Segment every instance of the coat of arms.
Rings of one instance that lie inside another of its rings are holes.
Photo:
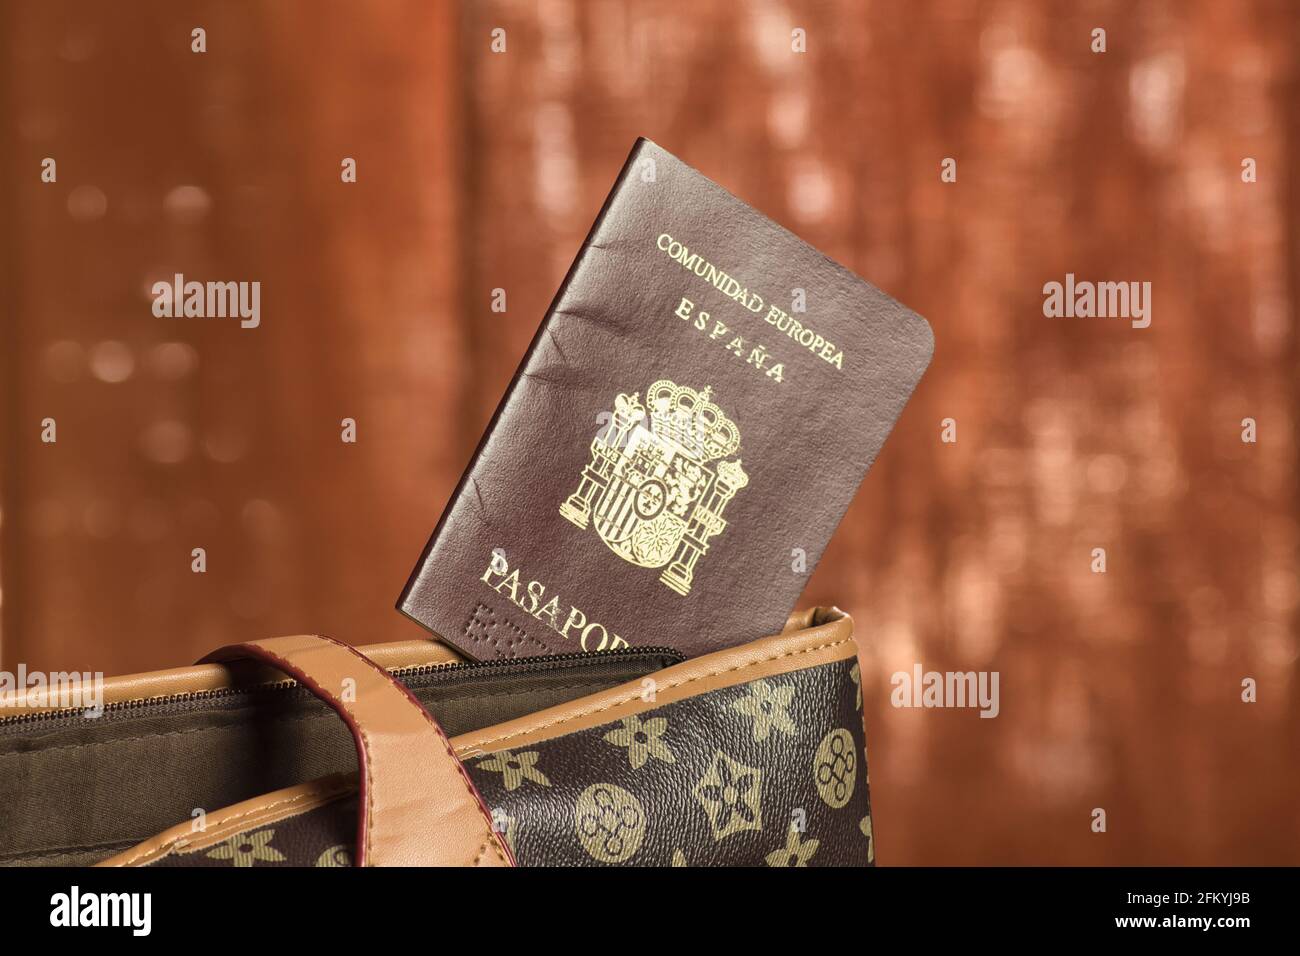
[[[578,489],[559,507],[560,514],[580,529],[593,525],[598,535],[613,552],[634,565],[664,569],[659,580],[681,596],[690,592],[695,564],[708,548],[708,541],[728,526],[721,514],[735,493],[749,482],[739,459],[720,461],[740,448],[740,431],[711,400],[711,387],[700,391],[663,379],[650,385],[643,405],[637,393],[617,395],[612,421],[591,441],[591,459],[583,470]]]

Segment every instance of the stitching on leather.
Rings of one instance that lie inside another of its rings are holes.
[[[374,801],[374,791],[371,753],[369,739],[364,729],[357,723],[358,732],[361,736],[366,753],[365,765],[366,769],[366,822],[365,845],[367,862],[370,863],[373,844],[374,815],[373,811]]]
[[[465,766],[459,758],[441,726],[421,707],[421,711],[441,739],[448,755],[459,773],[472,801],[479,811],[480,816],[487,825],[486,830],[488,837],[487,845],[492,845],[502,862],[509,866],[509,862],[503,854],[496,832],[492,827],[492,820],[482,796],[474,785]],[[475,867],[482,855],[481,849],[475,860]]]
[[[346,790],[337,791],[310,791],[266,805],[255,807],[237,814],[222,818],[211,827],[218,828],[238,820],[261,813],[268,813],[276,808],[314,799],[321,799],[323,805],[346,795]],[[178,834],[158,846],[142,852],[114,865],[119,867],[130,866],[142,859],[153,856],[164,856],[184,841],[191,834],[187,832]]]
[[[472,781],[464,764],[460,761],[442,727],[415,697],[413,692],[355,648],[329,638],[324,638],[352,653],[364,663],[369,665],[389,681],[390,686],[412,704],[441,740],[448,756],[459,775],[487,833],[489,841],[497,844],[497,854],[501,857],[501,850],[495,832],[491,827],[491,818],[485,803]],[[367,861],[370,857],[370,819],[368,815],[367,824]],[[367,779],[370,777],[369,761],[367,761]],[[373,788],[368,787],[368,806],[370,802],[369,794]],[[506,858],[502,856],[503,863]]]
[[[484,845],[480,850],[474,861],[473,866],[478,867],[481,863],[482,858],[489,847],[493,850],[497,858],[504,865],[508,867],[515,865],[508,859],[503,851],[504,842],[504,838],[499,836],[495,830],[492,830],[490,839]]]
[[[504,837],[498,834],[496,830],[489,828],[490,838],[480,850],[479,854],[475,859],[473,866],[478,867],[486,850],[490,847],[500,862],[507,867],[516,866],[515,862],[507,858],[503,849],[504,845]]]
[[[7,866],[13,861],[32,859],[52,859],[79,855],[94,851],[110,851],[104,859],[108,859],[120,852],[126,851],[138,846],[142,842],[138,839],[118,839],[83,845],[74,845],[44,848],[8,853],[0,857],[0,867]]]
[[[670,690],[695,682],[730,673],[737,673],[782,659],[836,647],[853,642],[851,637],[840,640],[784,653],[728,668],[723,668],[700,675],[673,682],[661,689]],[[604,712],[639,698],[640,692],[632,692],[629,696],[613,701],[606,705],[574,714],[545,723],[537,724],[512,733],[485,740],[464,748],[467,752],[517,737],[543,730]]]
[[[373,835],[375,816],[373,811],[374,803],[373,753],[369,737],[365,729],[363,720],[342,696],[326,691],[340,709],[347,712],[362,742],[363,753],[358,754],[358,762],[364,766],[366,777],[365,791],[366,795],[364,857],[368,865],[372,865]],[[324,635],[313,635],[318,639],[351,652],[366,665],[386,679],[390,687],[397,684],[396,679],[383,668],[350,646]]]
[[[218,690],[236,695],[254,695],[279,688],[294,689],[301,686],[295,679],[288,677],[281,679],[272,679],[246,687],[224,684],[211,687],[203,686],[186,688],[181,686],[174,690],[163,691],[145,696],[116,698],[111,702],[140,706],[158,703],[170,703],[177,695],[193,691],[201,691]],[[390,673],[397,670],[420,667],[446,668],[465,662],[462,658],[455,660],[420,660],[382,665],[384,669]],[[57,712],[62,708],[50,708],[39,707],[31,709],[31,713],[42,716]]]

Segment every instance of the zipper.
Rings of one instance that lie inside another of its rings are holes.
[[[399,679],[437,674],[457,674],[499,667],[505,675],[534,673],[558,664],[581,660],[594,661],[640,656],[666,657],[676,662],[684,660],[679,651],[663,646],[631,647],[599,652],[575,652],[509,660],[492,660],[437,664],[412,665],[388,671],[390,675]],[[292,678],[242,687],[225,687],[103,703],[101,715],[169,705],[220,700],[260,693],[286,691],[301,691],[304,696],[314,696]],[[4,727],[77,717],[91,720],[99,718],[86,716],[88,708],[72,707],[16,715],[0,716],[0,727]]]

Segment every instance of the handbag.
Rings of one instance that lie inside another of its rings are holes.
[[[780,634],[686,660],[667,647],[468,662],[442,644],[420,640],[356,647],[317,636],[282,637],[230,645],[191,667],[108,679],[98,713],[56,708],[36,699],[12,700],[0,719],[0,862],[7,865],[194,866],[565,865],[871,865],[874,857],[857,649],[849,616],[834,608],[795,613]]]

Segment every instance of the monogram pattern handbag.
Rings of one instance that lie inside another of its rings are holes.
[[[0,722],[0,796],[13,811],[0,826],[0,863],[123,866],[576,865],[871,865],[874,859],[857,651],[850,618],[834,608],[794,614],[781,634],[687,660],[664,648],[467,663],[441,644],[419,641],[355,648],[316,636],[276,638],[226,647],[195,667],[109,680],[102,716],[21,706]],[[79,794],[50,782],[83,780]]]

